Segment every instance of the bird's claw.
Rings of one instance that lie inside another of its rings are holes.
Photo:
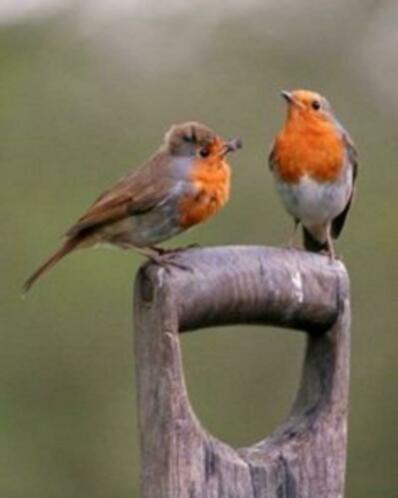
[[[166,269],[166,271],[168,266],[173,266],[185,271],[189,271],[192,272],[192,268],[179,262],[175,260],[175,256],[178,254],[178,251],[170,250],[166,250],[162,249],[162,251],[158,253],[154,252],[153,254],[149,256],[149,259],[158,265]]]

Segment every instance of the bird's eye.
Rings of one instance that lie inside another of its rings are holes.
[[[311,105],[314,110],[319,110],[321,106],[320,102],[318,100],[314,100]]]
[[[205,158],[209,156],[210,152],[210,150],[206,147],[204,147],[199,150],[200,157]]]
[[[193,143],[193,137],[190,135],[185,135],[184,134],[183,139],[186,143]]]

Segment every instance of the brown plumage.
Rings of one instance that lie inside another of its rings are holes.
[[[165,136],[163,143],[154,156],[136,170],[128,174],[115,183],[110,189],[101,194],[93,204],[66,233],[63,245],[42,265],[29,278],[22,289],[27,292],[38,278],[50,269],[67,254],[78,249],[105,243],[109,243],[122,248],[131,248],[161,263],[160,249],[155,245],[206,219],[217,212],[228,200],[230,185],[230,168],[225,159],[226,154],[241,147],[240,141],[236,139],[226,142],[206,126],[195,122],[189,122],[172,126]]]

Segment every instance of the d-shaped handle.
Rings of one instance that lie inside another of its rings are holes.
[[[135,347],[141,456],[141,497],[149,498],[343,498],[346,451],[346,428],[349,380],[350,320],[349,281],[343,263],[330,261],[327,257],[296,250],[250,247],[192,249],[175,255],[177,264],[164,267],[151,264],[142,267],[137,277],[135,296]],[[307,332],[307,348],[300,387],[289,418],[270,436],[251,447],[235,450],[206,432],[196,417],[190,404],[185,383],[178,333],[210,326],[237,323],[252,323],[292,328]]]

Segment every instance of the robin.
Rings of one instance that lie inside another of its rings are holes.
[[[203,222],[220,210],[228,200],[230,191],[230,168],[225,158],[228,153],[241,148],[241,140],[236,138],[226,142],[205,125],[194,122],[187,122],[182,124],[172,126],[165,135],[163,143],[155,154],[149,160],[136,170],[129,173],[101,195],[88,210],[66,233],[64,242],[58,250],[34,272],[24,285],[23,289],[26,293],[36,280],[65,256],[73,251],[106,243],[122,248],[131,248],[162,265],[172,252],[160,248],[155,245],[199,223]]]
[[[356,148],[349,134],[338,121],[327,99],[315,92],[304,90],[296,90],[291,92],[283,91],[282,95],[288,104],[287,117],[284,127],[275,140],[269,158],[269,166],[275,177],[277,189],[287,210],[294,219],[294,234],[298,225],[302,223],[305,249],[315,252],[327,252],[332,260],[336,257],[332,239],[337,239],[342,230],[353,198],[358,166],[358,156]]]

